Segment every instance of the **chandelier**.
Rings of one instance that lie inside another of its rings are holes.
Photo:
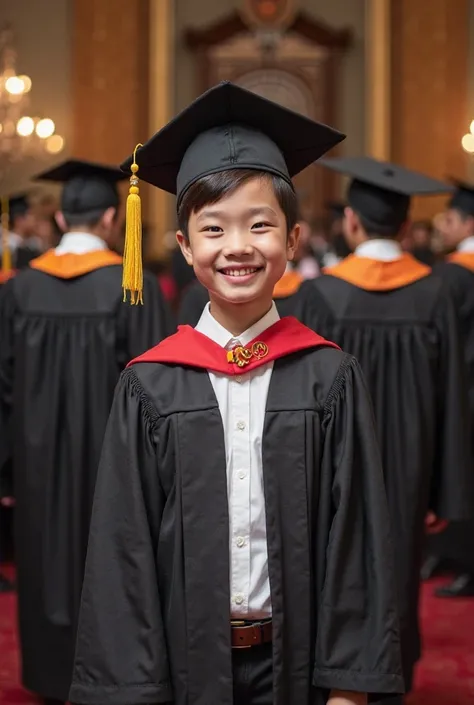
[[[64,140],[56,131],[55,124],[50,117],[30,116],[29,110],[29,100],[32,84],[30,77],[23,75],[18,75],[15,68],[17,56],[14,45],[11,27],[7,26],[0,30],[0,171],[4,170],[8,165],[28,157],[37,158],[45,154],[58,154],[64,148]]]

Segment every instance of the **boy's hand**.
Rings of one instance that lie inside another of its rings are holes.
[[[447,520],[439,519],[434,513],[430,511],[426,516],[425,521],[425,532],[430,535],[438,534],[444,531],[447,527],[449,523]]]
[[[327,705],[367,705],[367,695],[364,693],[357,693],[355,692],[332,690]]]

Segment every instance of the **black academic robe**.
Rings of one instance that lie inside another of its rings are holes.
[[[440,279],[430,274],[430,269],[416,262],[410,255],[394,263],[384,263],[352,256],[320,278],[302,286],[313,294],[307,297],[304,322],[357,358],[365,375],[374,405],[393,532],[396,542],[397,571],[401,616],[402,653],[407,689],[411,686],[414,665],[420,656],[420,639],[418,618],[419,578],[424,536],[424,519],[429,508],[445,519],[462,519],[470,516],[474,507],[474,494],[471,471],[465,373],[456,314],[452,300]]]
[[[16,511],[16,546],[19,601],[19,622],[24,686],[45,697],[66,700],[71,681],[76,624],[87,544],[91,506],[101,446],[116,382],[130,358],[169,334],[169,319],[161,293],[153,277],[145,277],[144,306],[133,307],[122,302],[120,258],[112,253],[90,253],[85,255],[62,255],[71,262],[72,271],[54,274],[54,255],[46,255],[42,261],[50,273],[34,268],[25,269],[4,285],[0,294],[0,417],[10,432],[0,434],[0,459],[4,472],[9,459],[12,463]],[[82,275],[73,276],[77,264]]]
[[[460,322],[463,339],[465,359],[468,367],[469,379],[468,387],[471,416],[471,423],[474,423],[474,253],[455,252],[446,261],[438,264],[434,269],[435,273],[445,281],[453,295]],[[428,542],[429,550],[454,562],[460,572],[470,572],[474,575],[474,515],[470,522],[454,522],[441,534],[431,537]],[[471,437],[474,447],[474,426],[472,426]],[[474,465],[472,471],[474,475]]]
[[[230,639],[229,526],[224,432],[218,404],[206,369],[195,367],[203,343],[178,337],[177,360],[189,359],[187,364],[144,362],[129,367],[121,376],[108,424],[96,489],[82,601],[71,703],[121,705],[172,702],[176,705],[232,705],[232,665]],[[357,361],[336,349],[317,347],[281,357],[275,361],[268,396],[262,446],[270,581],[273,611],[274,705],[323,705],[331,688],[373,692],[401,692],[403,686],[399,656],[398,624],[386,502],[370,401]],[[222,355],[226,351],[209,341]],[[185,327],[202,340],[205,336]]]
[[[41,255],[42,251],[39,246],[39,245],[35,240],[31,242],[26,240],[14,251],[13,258],[13,264],[17,270],[21,270],[28,266],[31,261]]]
[[[178,323],[182,325],[189,325],[195,327],[199,320],[204,308],[209,301],[209,295],[207,290],[197,279],[187,287],[182,296],[178,312]],[[290,286],[275,287],[274,295],[274,299],[280,316],[294,316],[300,320],[302,312],[305,308],[303,298],[299,292],[302,279],[297,286],[290,285]],[[290,273],[292,277],[297,273]]]

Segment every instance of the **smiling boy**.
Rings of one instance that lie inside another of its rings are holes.
[[[357,362],[292,318],[279,319],[271,294],[297,244],[296,197],[290,178],[343,138],[339,133],[226,82],[207,92],[137,152],[141,178],[177,195],[180,248],[211,296],[196,329],[187,326],[131,364],[118,384],[100,464],[83,595],[71,702],[94,705],[174,702],[179,705],[360,705],[375,696],[403,691],[387,508],[370,400]]]

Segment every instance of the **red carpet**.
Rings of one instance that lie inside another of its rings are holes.
[[[424,657],[419,667],[416,685],[416,692],[409,697],[407,705],[474,705],[474,599],[451,601],[432,598],[433,583],[424,586],[422,612],[424,639]],[[11,595],[0,595],[0,705],[38,705],[38,701],[19,686],[19,660],[17,640],[15,630],[15,597]]]

